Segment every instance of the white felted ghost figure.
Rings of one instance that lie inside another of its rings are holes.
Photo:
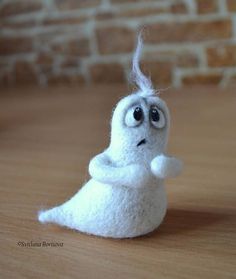
[[[111,125],[111,141],[109,147],[103,152],[92,159],[89,165],[89,172],[92,178],[69,200],[63,204],[54,208],[39,213],[39,221],[43,223],[52,222],[86,233],[105,237],[122,238],[134,237],[146,234],[157,228],[164,218],[167,207],[166,195],[163,183],[165,178],[176,176],[181,171],[182,163],[178,159],[165,155],[170,121],[168,109],[164,101],[155,94],[150,80],[141,73],[139,66],[139,61],[142,44],[141,36],[139,36],[138,45],[133,58],[133,72],[134,79],[139,88],[137,92],[122,99],[117,105],[113,114]]]

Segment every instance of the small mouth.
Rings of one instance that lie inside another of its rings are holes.
[[[147,140],[143,139],[137,144],[137,147],[141,145],[146,143],[146,141]]]

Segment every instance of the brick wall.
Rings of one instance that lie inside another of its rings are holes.
[[[145,26],[145,46],[142,65],[145,72],[149,73],[158,87],[190,85],[195,84],[215,84],[221,86],[225,86],[236,83],[236,0],[151,0],[147,1],[135,0],[58,0],[24,1],[0,0],[0,85],[4,86],[36,84],[41,86],[58,84],[113,83],[125,82],[128,75],[137,32],[141,27]]]

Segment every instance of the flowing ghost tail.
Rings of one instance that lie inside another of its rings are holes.
[[[133,57],[132,77],[138,87],[137,91],[121,99],[114,110],[111,123],[111,138],[109,147],[90,161],[89,170],[91,178],[72,198],[61,205],[45,211],[39,211],[38,220],[43,223],[54,223],[86,233],[105,237],[122,238],[134,237],[149,233],[158,227],[164,218],[167,207],[167,203],[164,185],[164,179],[178,175],[182,168],[182,163],[177,158],[166,156],[166,150],[170,120],[168,108],[165,103],[154,90],[150,79],[141,72],[139,65],[142,43],[141,35],[139,35],[137,47]]]

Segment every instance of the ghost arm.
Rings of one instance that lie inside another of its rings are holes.
[[[107,154],[101,153],[96,156],[90,161],[89,168],[89,172],[92,178],[102,183],[120,186],[122,185],[135,188],[142,187],[146,183],[149,178],[151,174],[146,168],[138,164],[134,164],[128,165],[124,167],[117,167],[113,165],[109,158]]]
[[[164,179],[167,178],[171,178],[175,177],[180,174],[181,170],[182,172],[183,165],[182,161],[174,157],[170,157],[163,154],[161,155],[159,155],[152,160],[151,165],[151,170],[154,176],[155,176],[158,178]]]

